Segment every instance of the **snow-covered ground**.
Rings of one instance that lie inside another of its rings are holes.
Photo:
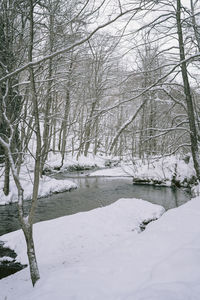
[[[112,157],[104,156],[96,155],[98,156],[88,155],[88,157],[80,156],[77,160],[76,156],[72,157],[71,155],[67,155],[65,159],[63,166],[60,171],[63,171],[68,169],[77,168],[84,169],[96,167],[100,169],[89,173],[88,176],[120,177],[131,177],[140,179],[145,181],[150,184],[156,182],[154,181],[162,182],[163,185],[170,186],[174,179],[182,186],[186,186],[192,181],[195,174],[193,163],[191,158],[187,162],[180,158],[175,156],[171,156],[162,158],[152,158],[151,160],[147,160],[136,159],[134,162],[130,161],[120,161],[118,157]],[[60,154],[56,154],[50,153],[49,158],[47,165],[50,169],[58,168],[60,164]],[[109,165],[111,166],[109,169]]]
[[[103,156],[97,155],[96,156],[89,154],[86,158],[84,155],[80,155],[77,159],[77,157],[76,153],[73,157],[71,154],[69,154],[65,156],[64,162],[62,168],[59,170],[63,171],[74,168],[74,170],[79,169],[95,168],[96,167],[103,168],[105,167],[105,163],[110,157]],[[52,170],[53,169],[59,169],[61,165],[61,157],[60,153],[49,153],[48,159],[46,163],[46,169]]]
[[[195,175],[192,159],[187,163],[185,161],[174,156],[170,157],[161,158],[157,159],[155,158],[150,161],[146,160],[147,161],[136,160],[134,163],[130,162],[125,163],[121,162],[119,166],[109,169],[99,170],[93,172],[88,175],[91,176],[107,176],[111,177],[126,176],[130,176],[138,179],[147,183],[152,184],[158,182],[163,185],[167,186],[171,186],[173,179],[182,186],[188,186],[188,183],[192,182],[192,180]]]
[[[104,169],[95,171],[88,174],[89,177],[94,176],[112,177],[133,177],[133,173],[132,166],[129,164],[123,166],[123,165],[116,167]]]
[[[66,179],[62,180],[58,180],[47,176],[43,176],[40,180],[38,198],[45,197],[54,193],[68,191],[78,187],[75,183],[71,181]],[[90,168],[97,167],[101,168],[105,167],[106,158],[98,156],[95,157],[91,156],[86,157],[80,156],[78,160],[70,155],[68,155],[65,160],[62,169],[63,171],[70,167],[78,166],[84,168]],[[34,160],[28,157],[21,169],[20,174],[20,179],[22,186],[24,189],[24,199],[27,200],[31,199],[32,196],[34,171]],[[4,171],[2,167],[0,174],[0,205],[3,205],[15,202],[17,202],[17,189],[11,174],[10,187],[10,192],[8,196],[5,196],[3,190],[3,182],[4,178],[3,173]],[[55,154],[49,153],[49,159],[46,166],[50,169],[57,167],[60,165],[61,158],[60,154],[53,155]]]
[[[166,157],[158,159],[154,159],[149,162],[143,163],[140,161],[136,162],[135,167],[135,172],[134,177],[144,180],[149,181],[149,183],[159,181],[163,182],[166,185],[171,185],[173,180],[182,186],[188,186],[188,184],[194,183],[195,172],[192,159],[191,157],[188,162],[175,156],[169,156],[171,157]]]
[[[21,271],[0,281],[0,300],[37,300],[69,299],[84,300],[120,300],[124,299],[137,300],[184,300],[188,299],[199,300],[200,290],[200,198],[197,197],[181,207],[167,211],[163,216],[164,208],[139,199],[122,199],[109,206],[86,212],[34,224],[34,235],[41,278],[33,290],[28,268]],[[191,160],[187,163],[174,157],[156,160],[146,165],[136,160],[135,164],[121,162],[118,166],[105,169],[106,162],[116,164],[111,158],[90,156],[86,160],[84,156],[78,159],[67,156],[61,171],[68,169],[72,166],[86,168],[98,167],[102,169],[91,173],[88,176],[109,176],[113,177],[130,176],[146,180],[150,182],[155,180],[162,181],[169,186],[175,176],[180,183],[188,182],[195,174]],[[26,246],[21,230],[1,236],[1,240],[6,242],[5,246],[14,249],[18,255],[17,260],[23,264],[27,264]],[[39,198],[52,193],[64,191],[77,186],[68,180],[58,180],[44,176],[40,184]],[[25,190],[25,198],[30,200],[32,191],[33,172],[32,161],[27,167],[29,174],[23,165],[21,176],[22,183]],[[2,181],[0,181],[0,204],[16,201],[17,192],[12,180],[10,197],[4,197],[2,189]],[[58,155],[50,155],[48,165],[50,169],[57,168],[59,163]],[[149,224],[144,232],[140,232],[140,226],[143,221],[159,218],[162,214],[160,219]]]
[[[43,176],[43,177],[40,181],[39,189],[38,198],[44,197],[54,193],[62,192],[71,190],[72,189],[77,188],[77,185],[71,181],[67,180],[58,180],[45,176]],[[17,196],[18,194],[16,186],[13,179],[11,177],[10,186],[10,192],[8,196],[5,196],[5,195],[3,191],[3,181],[0,181],[0,205],[3,205],[15,202],[17,202]],[[31,199],[32,195],[33,185],[33,172],[29,173],[22,173],[20,177],[22,186],[24,189],[24,199],[27,200]]]
[[[24,300],[51,300],[56,299],[63,300],[67,299],[86,300],[118,300],[126,299],[135,300],[199,300],[200,290],[200,196],[180,207],[168,211],[162,215],[163,208],[138,199],[122,199],[112,205],[92,211],[64,217],[54,220],[34,224],[34,234],[41,278],[34,289],[31,285],[28,268],[21,271],[0,281],[0,291],[1,299],[13,300],[17,299]],[[18,253],[18,259],[23,263],[27,263],[25,245],[21,230],[4,235],[0,238]],[[139,233],[139,225],[142,221],[161,216],[157,221],[151,222],[143,232]]]

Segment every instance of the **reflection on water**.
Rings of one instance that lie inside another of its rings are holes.
[[[152,203],[158,204],[163,206],[167,209],[173,208],[181,205],[190,199],[190,195],[181,189],[174,189],[166,187],[156,187],[148,185],[132,185],[132,178],[123,178],[85,177],[68,178],[78,184],[78,189],[73,191],[56,194],[45,198],[39,199],[35,218],[35,222],[51,219],[66,215],[74,214],[83,211],[87,211],[99,207],[108,205],[114,202],[120,198],[138,198],[150,201]],[[10,204],[12,205],[0,206],[0,235],[20,228],[17,216],[17,204]],[[63,174],[57,176],[58,179],[62,179],[68,177]],[[30,206],[30,201],[26,201],[26,207]]]

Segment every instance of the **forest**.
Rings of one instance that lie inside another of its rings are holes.
[[[0,175],[2,194],[8,197],[11,192],[11,180],[17,189],[17,201],[20,224],[26,240],[31,279],[34,286],[40,277],[34,246],[33,233],[34,216],[37,205],[40,181],[49,171],[48,158],[54,155],[57,159],[56,171],[61,171],[69,154],[76,159],[97,155],[109,158],[117,157],[118,161],[129,162],[134,166],[139,161],[148,163],[155,159],[174,157],[192,161],[194,169],[193,183],[198,184],[200,177],[200,75],[200,4],[198,0],[65,0],[0,0]],[[27,214],[24,209],[25,201],[22,180],[22,171],[26,165],[27,174],[32,173],[31,205]],[[27,163],[29,159],[33,161],[32,170]]]

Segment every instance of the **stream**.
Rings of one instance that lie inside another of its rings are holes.
[[[126,178],[98,177],[88,177],[77,173],[70,177],[69,174],[62,173],[52,176],[58,179],[68,179],[74,182],[78,185],[78,189],[70,192],[65,192],[56,194],[43,198],[39,199],[34,221],[37,222],[57,218],[62,216],[74,214],[79,212],[88,211],[98,207],[106,206],[116,201],[121,198],[138,198],[146,200],[152,203],[162,205],[167,210],[181,205],[187,202],[190,198],[190,194],[183,189],[146,185],[133,185],[132,178],[124,177]],[[20,227],[18,220],[17,205],[18,204],[14,203],[10,205],[0,206],[0,235],[19,229]],[[26,201],[26,207],[28,210],[31,201]]]
[[[121,198],[138,198],[146,200],[152,203],[164,206],[166,210],[179,206],[187,202],[190,198],[190,194],[183,189],[146,185],[133,185],[132,178],[90,177],[85,176],[80,173],[73,174],[75,175],[70,178],[69,174],[60,173],[52,176],[58,179],[68,179],[75,182],[78,186],[77,190],[55,194],[38,200],[38,204],[35,216],[35,222],[43,221],[90,210],[108,205],[116,201]],[[19,229],[20,227],[18,219],[17,204],[14,203],[9,205],[0,206],[0,235]],[[0,279],[10,275],[26,267],[26,265],[22,265],[15,260],[17,254],[12,250],[5,247],[3,242],[0,241],[0,259],[3,257],[9,257],[8,262],[7,260],[0,262]],[[26,205],[25,209],[29,208],[31,202],[26,200],[25,205]]]

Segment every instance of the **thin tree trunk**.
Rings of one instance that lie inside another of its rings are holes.
[[[29,261],[30,273],[33,286],[40,278],[36,257],[34,246],[32,228],[34,215],[37,203],[40,175],[41,153],[41,139],[39,117],[38,104],[38,100],[37,100],[35,83],[33,67],[29,67],[30,81],[30,87],[33,105],[35,122],[36,140],[36,150],[35,161],[34,176],[33,191],[30,212],[29,210],[28,220],[21,216],[20,218],[23,231],[26,239],[27,245],[27,252]],[[30,8],[30,43],[29,47],[28,56],[29,62],[32,62],[33,43],[34,29],[33,9],[34,10],[33,0],[29,0]],[[19,211],[20,209],[21,201],[24,201],[19,194]],[[18,188],[19,193],[23,195],[23,189],[20,189],[20,185]],[[23,211],[20,212],[23,214]]]
[[[182,62],[181,67],[182,79],[183,79],[185,98],[186,96],[187,111],[189,122],[190,132],[191,146],[191,150],[194,163],[194,166],[198,179],[200,179],[200,160],[198,150],[197,127],[196,129],[195,116],[194,107],[192,99],[191,91],[188,77],[187,66],[185,60],[185,51],[184,46],[182,29],[181,16],[181,0],[177,0],[177,10],[176,14],[177,28],[178,37],[179,45],[180,59]]]
[[[24,191],[21,185],[15,164],[10,150],[8,145],[6,149],[8,153],[8,157],[12,172],[13,176],[18,192],[18,208],[19,218],[20,224],[24,234],[26,241],[28,259],[29,261],[30,273],[33,286],[34,286],[37,281],[38,281],[40,277],[35,252],[33,237],[33,230],[32,226],[33,222],[32,223],[33,219],[34,218],[30,218],[30,215],[33,217],[33,215],[29,213],[28,220],[25,216],[24,211]]]
[[[95,136],[94,151],[94,155],[96,155],[99,147],[99,137],[98,139],[99,131],[99,120],[100,119],[96,118],[95,129]]]
[[[29,262],[31,278],[33,286],[35,285],[35,284],[38,280],[40,278],[38,266],[35,253],[35,250],[33,238],[33,231],[32,224],[27,224],[23,229],[23,230],[25,236],[27,248],[27,253]]]
[[[41,156],[41,166],[40,175],[42,176],[43,171],[45,163],[47,159],[51,141],[51,133],[50,135],[51,129],[51,118],[50,114],[52,106],[52,74],[53,68],[52,63],[53,65],[53,58],[49,59],[48,68],[48,82],[46,102],[45,111],[44,123],[43,140],[43,146]],[[52,53],[53,49],[53,29],[54,21],[53,17],[52,12],[50,12],[49,29],[50,30],[49,34],[49,38],[50,54]]]
[[[73,63],[73,58],[71,55],[71,61],[69,66],[68,75],[68,80],[66,94],[66,98],[64,112],[64,118],[62,122],[60,134],[59,144],[59,148],[61,152],[61,168],[63,165],[65,156],[66,146],[67,140],[66,142],[67,136],[67,123],[69,115],[70,107],[70,91],[71,79]]]
[[[198,49],[199,52],[200,50],[200,34],[199,30],[200,30],[199,26],[197,24],[195,15],[194,8],[193,0],[190,0],[190,3],[192,15],[192,24],[196,40]]]
[[[92,104],[91,111],[89,117],[88,123],[86,124],[85,135],[84,137],[85,141],[84,156],[87,156],[88,155],[89,147],[90,149],[91,139],[92,123],[92,118],[96,107],[98,103],[98,98],[96,95],[96,98],[94,102]]]
[[[63,166],[65,155],[67,139],[67,123],[70,107],[70,92],[68,88],[66,96],[65,109],[64,118],[62,124],[62,133],[61,150],[61,158],[62,156],[61,163],[61,167]]]
[[[52,123],[51,127],[52,125],[53,135],[53,140],[52,147],[53,153],[55,153],[57,144],[56,143],[56,138],[57,122],[57,97],[55,93],[53,105],[53,110],[55,114],[56,112],[56,116],[52,118]]]
[[[4,181],[4,185],[3,190],[5,195],[8,196],[9,192],[10,182],[10,164],[7,154],[5,154],[5,172]]]

